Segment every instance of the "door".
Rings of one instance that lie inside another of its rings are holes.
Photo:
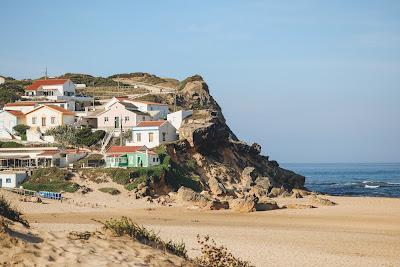
[[[119,117],[115,117],[114,120],[114,126],[115,128],[119,128],[120,126],[120,124]]]

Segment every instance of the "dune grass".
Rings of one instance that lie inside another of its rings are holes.
[[[0,196],[0,216],[2,216],[12,221],[21,223],[23,225],[27,227],[29,227],[29,225],[28,221],[24,219],[20,216],[23,214],[14,208],[12,208],[10,202],[7,201],[4,197],[5,196]]]

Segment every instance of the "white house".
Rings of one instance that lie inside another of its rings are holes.
[[[75,105],[74,109],[70,108],[70,110],[76,110],[78,102],[80,104],[78,109],[87,105],[91,105],[93,98],[84,96],[76,96],[76,86],[71,80],[67,79],[47,79],[43,80],[38,80],[33,83],[25,88],[25,98],[34,99],[43,98],[54,101],[58,101],[62,100],[69,101],[75,101]]]
[[[13,127],[19,124],[25,124],[25,115],[21,111],[15,110],[0,110],[0,138],[5,139],[12,139],[13,137],[14,132]]]
[[[5,104],[3,108],[5,110],[13,110],[20,111],[24,113],[26,113],[34,109],[39,105],[38,102],[28,101],[17,101],[19,102],[7,103]]]
[[[97,119],[97,128],[102,130],[119,129],[130,129],[135,126],[142,121],[147,121],[151,120],[150,114],[139,111],[136,106],[128,102],[116,102],[110,106],[105,111],[101,112],[96,115]]]
[[[25,114],[26,118],[26,125],[30,126],[31,129],[39,129],[43,134],[47,130],[54,127],[62,125],[68,125],[74,123],[75,119],[74,112],[65,109],[58,106],[52,105],[42,105],[29,112]]]
[[[0,174],[0,189],[1,187],[8,188],[15,188],[19,187],[26,178],[27,176],[26,172],[18,171],[1,171]]]
[[[167,119],[178,131],[181,126],[183,120],[193,114],[193,111],[191,110],[181,110],[176,112],[168,114],[167,117]]]
[[[148,112],[151,114],[155,114],[153,115],[154,119],[166,119],[169,112],[169,108],[167,104],[156,103],[154,102],[142,101],[131,99],[127,99],[123,100],[123,101],[131,103],[138,107],[139,110],[143,112]]]
[[[127,146],[145,146],[149,148],[153,148],[158,146],[163,143],[171,142],[177,140],[176,128],[168,121],[142,121],[136,126],[132,128],[132,138],[131,142],[126,143]]]
[[[5,82],[5,78],[1,76],[0,77],[0,84],[4,84]]]

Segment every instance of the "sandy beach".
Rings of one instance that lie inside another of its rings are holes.
[[[102,227],[92,219],[102,221],[125,216],[158,232],[162,238],[186,242],[189,256],[193,257],[199,255],[199,247],[196,241],[196,234],[209,235],[218,243],[224,245],[237,256],[258,266],[297,266],[301,265],[314,266],[400,266],[400,260],[400,199],[356,197],[339,197],[325,196],[339,205],[333,206],[322,206],[310,209],[282,209],[262,212],[246,213],[239,213],[231,211],[207,211],[176,205],[166,207],[156,203],[150,203],[144,200],[133,200],[126,191],[116,197],[96,191],[84,195],[78,194],[66,195],[70,199],[62,202],[45,199],[46,204],[42,204],[19,201],[19,196],[11,193],[3,192],[31,223],[32,229],[58,236],[66,235],[71,231],[93,231]],[[291,203],[304,204],[310,203],[310,197],[300,199],[284,198],[275,199],[280,206]]]

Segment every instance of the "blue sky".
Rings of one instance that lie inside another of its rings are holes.
[[[400,162],[400,1],[187,1],[2,1],[0,12],[0,74],[20,78],[41,76],[46,66],[52,76],[68,72],[78,72],[107,76],[115,73],[140,71],[181,79],[197,73],[202,75],[208,83],[212,93],[222,107],[228,123],[242,140],[261,143],[264,153],[281,162]]]

